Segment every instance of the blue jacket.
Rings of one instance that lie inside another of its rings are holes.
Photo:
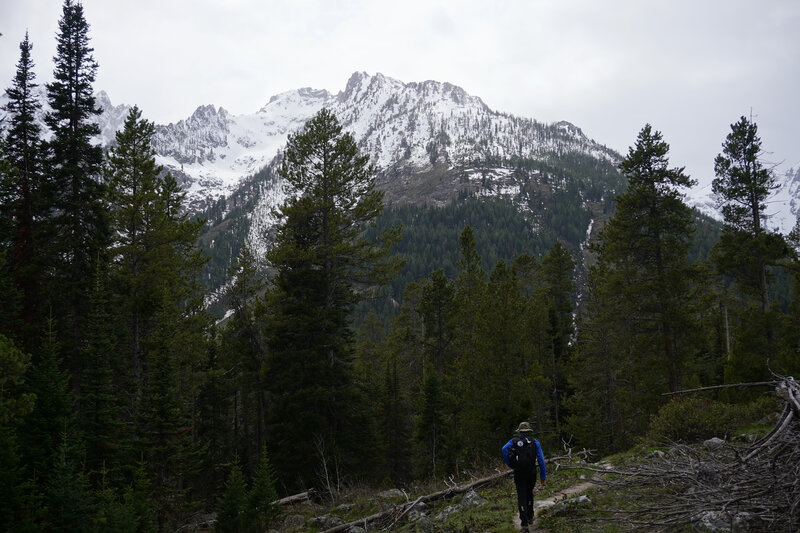
[[[540,479],[545,482],[546,479],[546,467],[542,449],[538,440],[532,439],[536,448],[537,458],[540,474]],[[514,442],[512,437],[502,448],[502,454],[505,464],[511,468],[512,467],[509,461],[509,451]]]

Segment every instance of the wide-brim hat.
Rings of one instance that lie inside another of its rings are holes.
[[[518,429],[517,427],[517,432],[530,432],[533,430],[528,422],[520,422]]]

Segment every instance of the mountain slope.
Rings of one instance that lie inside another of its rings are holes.
[[[355,73],[338,95],[306,89],[287,92],[275,97],[253,117],[230,117],[222,110],[200,108],[195,116],[203,125],[194,137],[183,136],[179,127],[169,129],[172,162],[161,161],[168,165],[182,164],[180,171],[195,178],[193,188],[213,167],[226,166],[216,174],[219,194],[235,182],[220,178],[244,167],[228,155],[238,150],[234,132],[242,132],[244,123],[250,125],[251,154],[259,154],[247,163],[265,162],[291,134],[324,105],[336,114],[345,130],[352,133],[361,150],[370,156],[378,172],[378,186],[385,191],[387,204],[437,208],[472,199],[499,198],[514,206],[526,223],[527,231],[548,247],[560,238],[578,251],[597,210],[600,214],[624,182],[615,168],[620,155],[586,137],[580,129],[566,122],[550,125],[493,111],[479,99],[450,84],[437,82],[405,83],[384,76]],[[203,241],[216,265],[208,280],[212,288],[217,286],[238,247],[246,242],[258,256],[263,256],[274,221],[271,210],[286,198],[281,181],[276,176],[278,158],[273,158],[264,169],[243,180],[236,189],[203,212],[210,224]],[[458,231],[469,218],[472,223],[481,223],[473,217],[462,217]],[[210,191],[206,182],[195,191]],[[158,144],[160,154],[168,153],[163,144]],[[202,203],[196,193],[194,206]],[[421,216],[405,213],[410,218]]]
[[[232,115],[221,107],[202,105],[186,120],[158,126],[153,140],[158,162],[175,175],[187,192],[188,211],[209,221],[200,243],[212,259],[204,279],[211,290],[225,286],[228,269],[242,244],[250,245],[257,257],[263,257],[274,223],[272,212],[287,196],[277,172],[281,150],[289,137],[324,106],[332,110],[376,166],[379,188],[386,192],[386,202],[394,209],[385,217],[405,226],[419,249],[405,248],[404,253],[420,256],[427,249],[450,250],[440,239],[449,239],[464,226],[510,219],[486,199],[498,199],[513,207],[531,239],[518,239],[514,245],[495,246],[503,237],[485,232],[489,262],[523,251],[539,254],[558,239],[567,244],[578,258],[583,246],[613,209],[613,197],[625,184],[616,167],[621,155],[585,136],[579,128],[567,122],[548,124],[495,111],[457,86],[433,81],[407,83],[385,76],[355,72],[338,94],[305,88],[277,94],[254,114]],[[769,205],[772,226],[788,233],[800,208],[800,171],[789,170],[779,181],[781,185]],[[131,106],[114,104],[102,90],[95,96],[104,113],[97,118],[102,132],[96,142],[109,146]],[[720,217],[708,190],[689,190],[687,201],[709,216]],[[418,260],[413,271],[424,276],[433,263]],[[423,219],[430,226],[450,225],[449,231],[428,231],[418,223]],[[440,242],[421,242],[419,234],[429,234]],[[454,264],[456,251],[441,259],[444,264]],[[520,231],[517,220],[507,223]],[[449,212],[436,210],[455,205]]]
[[[471,161],[510,160],[514,158],[545,159],[554,153],[577,152],[614,162],[620,155],[585,137],[580,129],[566,122],[550,125],[493,111],[478,98],[451,84],[432,81],[406,83],[378,74],[372,76],[359,71],[350,77],[344,90],[334,95],[325,90],[297,89],[273,96],[265,106],[253,114],[234,115],[212,105],[201,106],[186,120],[158,126],[154,142],[160,164],[175,175],[188,192],[188,210],[193,213],[200,213],[221,197],[230,195],[247,179],[273,160],[291,132],[296,131],[323,106],[331,108],[385,176],[404,174],[433,165],[462,166]],[[800,170],[790,169],[778,174],[779,187],[769,202],[770,226],[784,233],[790,231],[800,213]],[[129,109],[129,105],[113,105],[105,91],[96,93],[97,105],[105,111],[97,118],[102,132],[96,141],[109,146]],[[707,188],[687,190],[687,202],[710,216],[720,217],[708,187]],[[403,187],[411,184],[386,179],[384,183],[391,198],[404,196]],[[39,90],[45,113],[47,107],[44,87],[40,85]],[[3,127],[4,111],[0,107],[0,131]],[[6,103],[5,93],[0,95],[0,106]]]

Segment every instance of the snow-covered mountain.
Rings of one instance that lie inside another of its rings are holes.
[[[616,152],[586,137],[578,127],[566,122],[546,125],[536,121],[491,110],[480,99],[451,84],[433,81],[407,83],[379,74],[356,72],[351,76],[343,90],[337,93],[306,88],[289,91],[273,96],[266,105],[252,114],[232,115],[222,107],[202,105],[186,120],[157,126],[154,141],[158,162],[175,175],[188,192],[189,210],[199,212],[220,197],[229,195],[244,181],[273,160],[285,144],[289,135],[325,106],[337,115],[345,130],[353,134],[362,151],[368,154],[383,175],[418,172],[435,165],[466,168],[474,161],[506,161],[512,158],[543,160],[550,154],[576,152],[614,162],[621,157]],[[790,169],[777,178],[780,186],[769,203],[770,225],[785,233],[791,230],[800,212],[800,169]],[[121,127],[130,107],[124,104],[115,106],[103,90],[96,95],[98,105],[105,111],[97,118],[102,132],[97,142],[107,145],[113,141],[115,131]],[[720,217],[709,187],[687,190],[687,201],[713,217]],[[283,197],[278,189],[267,193],[277,202]]]
[[[794,227],[800,215],[800,165],[796,168],[791,167],[782,173],[776,172],[776,187],[767,201],[765,210],[767,227],[784,234],[788,234]],[[710,183],[703,186],[698,186],[686,191],[686,202],[708,216],[721,220],[721,214],[715,196],[712,192]]]
[[[253,114],[232,115],[222,108],[202,105],[188,119],[157,128],[154,144],[161,164],[185,179],[191,205],[197,208],[209,200],[229,193],[245,178],[268,164],[285,144],[289,134],[297,130],[324,106],[331,109],[346,130],[353,134],[362,151],[369,154],[380,171],[423,169],[435,163],[457,166],[490,156],[536,158],[559,149],[586,152],[611,160],[620,157],[611,150],[585,137],[580,129],[566,122],[551,126],[491,110],[478,98],[451,84],[428,81],[421,83],[406,83],[378,74],[371,76],[361,71],[351,76],[344,90],[334,95],[325,90],[297,89],[273,96],[266,105]]]
[[[783,176],[777,176],[778,187],[768,202],[767,207],[768,223],[770,227],[779,231],[785,234],[792,230],[800,217],[800,166],[786,170]]]

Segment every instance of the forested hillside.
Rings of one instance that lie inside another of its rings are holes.
[[[599,455],[627,450],[681,405],[664,394],[688,388],[767,380],[800,372],[800,228],[785,236],[764,228],[764,208],[775,178],[762,161],[757,125],[745,116],[734,122],[714,161],[723,225],[715,224],[686,207],[682,192],[693,180],[669,158],[669,145],[655,128],[645,124],[620,163],[567,153],[538,160],[504,158],[445,169],[435,165],[398,181],[379,174],[331,109],[323,108],[289,137],[281,157],[207,214],[210,224],[185,215],[185,190],[155,162],[154,125],[132,106],[110,149],[92,142],[98,131],[92,86],[97,70],[82,4],[64,0],[44,126],[33,118],[41,106],[28,37],[21,44],[16,76],[7,89],[9,122],[0,147],[0,474],[0,531],[183,531],[198,512],[216,516],[216,531],[265,531],[282,522],[276,498],[313,488],[331,503],[350,487],[386,488],[443,479],[479,467],[499,467],[499,449],[522,420],[530,423],[546,450],[557,451],[565,440]],[[258,229],[270,245],[257,249],[248,221],[259,193],[276,193],[270,227]],[[755,399],[757,392],[732,388],[713,393],[714,400],[738,407]],[[216,322],[205,303],[223,301],[228,319]]]
[[[452,276],[458,255],[457,241],[460,231],[468,225],[474,228],[477,245],[483,254],[484,268],[491,269],[500,258],[510,261],[522,253],[540,256],[559,240],[577,257],[579,272],[583,267],[582,254],[596,228],[613,212],[615,195],[624,188],[625,179],[611,162],[587,154],[569,153],[549,156],[546,162],[514,158],[472,162],[470,166],[447,168],[434,165],[431,169],[376,174],[376,186],[385,193],[386,210],[375,219],[375,227],[366,229],[373,236],[393,226],[402,226],[404,237],[395,250],[407,263],[391,286],[390,297],[399,302],[406,283],[426,277],[440,267]],[[266,196],[284,196],[276,192],[281,182],[275,171],[279,159],[248,179],[230,196],[219,200],[201,215],[207,222],[200,241],[204,254],[210,258],[203,273],[204,286],[214,294],[209,309],[219,317],[227,310],[223,290],[239,250],[244,244],[263,252],[275,237],[270,225],[260,230],[254,226],[254,211],[263,208]],[[697,254],[706,255],[712,244],[701,242]],[[394,313],[387,309],[380,315],[386,318]],[[260,267],[266,271],[266,264],[261,260]],[[715,231],[711,221],[709,231]]]

